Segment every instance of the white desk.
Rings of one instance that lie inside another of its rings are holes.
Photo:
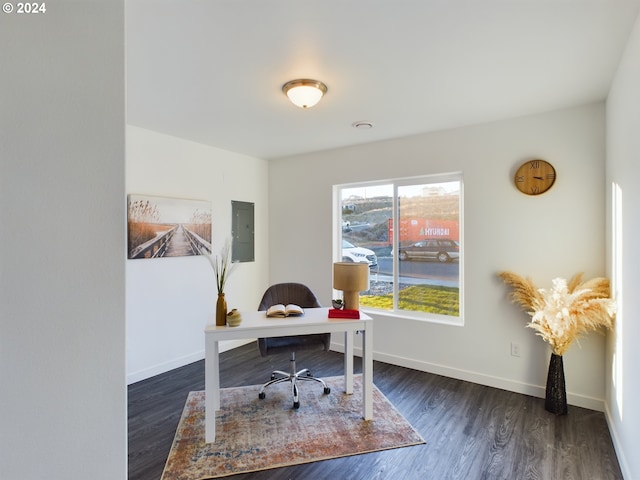
[[[363,332],[363,354],[362,381],[363,417],[366,421],[373,418],[372,390],[373,386],[373,323],[372,318],[361,312],[359,320],[328,318],[328,308],[306,308],[304,316],[281,318],[267,318],[265,311],[242,312],[242,324],[236,327],[208,325],[205,329],[205,423],[206,429],[205,436],[207,444],[215,441],[215,412],[220,409],[219,341],[227,340],[298,335],[303,334],[332,333],[344,332],[344,363],[345,393],[353,394],[353,338],[356,331]]]

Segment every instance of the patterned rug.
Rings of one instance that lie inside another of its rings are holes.
[[[353,396],[344,394],[344,381],[342,376],[325,379],[332,392],[325,396],[320,385],[305,382],[300,388],[300,409],[293,409],[289,383],[273,385],[266,390],[266,399],[258,400],[259,386],[221,389],[221,410],[216,413],[216,443],[204,443],[204,391],[190,391],[161,480],[190,480],[216,478],[243,473],[426,443],[423,439],[375,386],[373,390],[374,419],[367,421],[362,420],[361,393],[361,375],[355,375]]]

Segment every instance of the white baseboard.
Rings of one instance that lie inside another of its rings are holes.
[[[206,358],[204,349],[188,355],[177,358],[131,373],[127,375],[127,385],[146,379],[195,362]],[[254,341],[256,340],[229,340],[220,342],[220,353],[230,350]]]
[[[536,397],[545,398],[545,386],[528,384],[502,378],[450,367],[387,354],[380,352],[374,352],[374,360],[382,362],[470,382]],[[137,382],[188,364],[204,359],[204,350],[192,353],[192,354],[171,360],[127,375],[127,384],[129,385]],[[606,413],[604,400],[586,396],[574,394],[567,392],[568,404]],[[255,340],[231,340],[220,342],[220,352],[227,351],[254,341]],[[343,353],[345,348],[342,344],[331,342],[331,349]],[[362,356],[362,349],[354,346],[354,355]]]
[[[629,479],[633,478],[631,472],[619,434],[613,421],[610,409],[608,404],[606,404],[604,412],[610,434],[618,462],[624,479]]]
[[[528,384],[498,377],[486,375],[476,372],[458,369],[442,365],[425,362],[374,351],[374,360],[390,364],[470,382],[540,398],[545,398],[545,386]],[[604,411],[604,400],[586,396],[574,394],[567,392],[567,400],[569,404],[602,412]],[[332,342],[330,349],[344,353],[344,345]],[[362,356],[362,349],[354,346],[354,355]]]

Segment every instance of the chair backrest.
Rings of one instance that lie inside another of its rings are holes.
[[[285,352],[293,352],[304,349],[321,348],[328,352],[330,347],[331,337],[331,333],[324,333],[322,334],[315,334],[281,337],[258,338],[258,346],[261,356],[265,356]],[[288,304],[292,303],[304,308],[310,308],[321,307],[321,305],[313,292],[305,285],[298,283],[282,283],[273,285],[266,290],[258,308],[259,312],[266,310],[271,306],[275,304]]]
[[[257,310],[266,310],[271,306],[275,304],[295,304],[305,308],[321,307],[321,305],[313,292],[305,285],[298,283],[280,283],[271,286],[266,290]]]

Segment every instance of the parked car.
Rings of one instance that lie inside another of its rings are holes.
[[[367,263],[371,269],[371,267],[377,266],[377,257],[374,251],[362,247],[358,247],[343,239],[342,244],[342,261],[346,262]]]
[[[399,260],[425,259],[436,260],[443,263],[449,262],[455,259],[459,259],[459,244],[456,240],[436,238],[438,239],[426,239],[407,246],[403,246],[399,248]]]

